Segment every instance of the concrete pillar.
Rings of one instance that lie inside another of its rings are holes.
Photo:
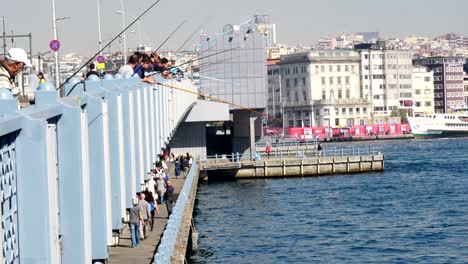
[[[250,127],[250,149],[251,159],[254,159],[255,155],[255,150],[256,152],[255,145],[255,120],[257,119],[257,115],[252,113],[249,120],[250,122],[249,129]]]

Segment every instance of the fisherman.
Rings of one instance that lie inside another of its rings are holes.
[[[37,75],[38,79],[39,79],[39,83],[41,84],[46,82],[47,81],[44,76],[43,72],[39,72]]]
[[[94,63],[91,63],[89,66],[89,70],[86,75],[86,79],[87,78],[91,75],[95,75],[99,77],[100,77],[100,74],[96,71],[96,67]]]
[[[139,62],[139,56],[135,54],[132,54],[128,59],[127,64],[120,67],[118,73],[124,76],[131,76],[134,74],[134,70],[137,66]]]
[[[4,59],[0,61],[0,88],[8,88],[16,98],[19,94],[19,90],[16,86],[15,81],[15,77],[26,67],[30,67],[32,66],[28,58],[26,53],[23,49],[17,48],[11,48],[7,53]]]

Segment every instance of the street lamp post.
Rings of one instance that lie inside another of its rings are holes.
[[[55,60],[55,86],[58,88],[60,84],[60,80],[59,63],[59,57],[58,50],[54,52]],[[57,40],[57,29],[56,24],[57,18],[56,20],[55,4],[55,0],[52,0],[52,4],[53,28],[54,40]]]
[[[138,26],[138,47],[140,48],[142,46],[141,39],[141,24],[139,19],[135,22],[137,22]],[[115,13],[119,14],[124,15],[124,12],[122,11],[116,11],[118,10],[114,11]],[[136,17],[132,15],[133,19],[137,20],[136,19]]]
[[[98,27],[98,34],[99,50],[103,49],[102,48],[102,43],[101,26],[100,9],[100,0],[96,0],[97,2],[97,11]],[[102,51],[100,53],[102,56]]]
[[[126,39],[126,35],[125,31],[123,33],[123,50],[124,60],[123,58],[124,64],[125,64],[127,57],[127,52]],[[123,29],[124,31],[126,27],[125,24],[125,12],[123,0],[120,0],[121,4],[122,12],[121,10],[122,20],[122,31]]]

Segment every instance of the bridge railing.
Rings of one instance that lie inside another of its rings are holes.
[[[128,78],[106,75],[103,80],[91,75],[87,80],[73,79],[65,85],[64,93],[69,96],[61,98],[51,83],[41,84],[35,95],[35,105],[18,111],[18,103],[8,89],[0,88],[0,192],[0,202],[2,207],[0,243],[3,247],[3,263],[90,263],[94,260],[108,260],[108,246],[113,244],[113,232],[123,229],[127,208],[131,208],[131,199],[140,188],[146,174],[153,166],[161,149],[166,146],[186,113],[196,101],[196,96],[157,85],[153,86],[142,83],[139,78]],[[157,81],[190,90],[197,91],[189,80],[177,81],[157,77]]]
[[[361,145],[345,147],[340,147],[334,146],[330,147],[326,146],[320,150],[316,149],[318,145],[310,145],[310,148],[282,148],[279,146],[272,147],[269,156],[265,150],[255,152],[259,155],[253,155],[256,159],[273,158],[285,158],[298,157],[302,158],[325,157],[371,156],[383,154],[382,148],[371,144],[367,145]],[[202,162],[209,163],[236,162],[240,162],[248,159],[249,155],[244,155],[237,153],[230,154],[218,154],[205,157],[201,159]]]
[[[195,162],[191,167],[191,168],[185,180],[184,184],[171,214],[167,223],[166,228],[163,233],[158,249],[155,254],[153,259],[153,263],[156,264],[171,263],[171,257],[174,257],[176,242],[180,228],[182,225],[182,221],[188,205],[189,199],[192,193],[192,188],[194,181],[197,176],[197,165]]]

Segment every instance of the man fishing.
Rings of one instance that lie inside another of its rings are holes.
[[[0,61],[0,88],[6,88],[10,90],[15,97],[17,97],[19,93],[19,89],[16,87],[15,78],[21,71],[23,71],[24,67],[30,67],[32,66],[28,58],[26,53],[23,49],[17,48],[11,48],[6,55],[4,59]]]

